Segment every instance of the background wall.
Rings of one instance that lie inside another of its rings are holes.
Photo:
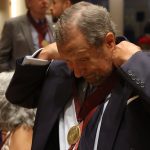
[[[12,17],[15,17],[25,13],[26,12],[25,1],[23,0],[0,0],[0,33],[1,33],[4,23],[6,20]]]
[[[109,7],[110,13],[111,15],[113,20],[117,26],[117,28],[119,35],[122,35],[123,34],[124,22],[123,24],[124,16],[124,0],[109,0]]]
[[[26,11],[25,0],[9,0],[11,4],[10,9],[10,17],[14,17],[24,14]]]
[[[10,6],[9,0],[0,0],[0,34],[5,20],[7,20],[9,17],[9,4]]]
[[[131,26],[129,27],[133,28],[135,35],[135,37],[139,37],[142,33],[143,35],[143,29],[147,21],[150,20],[150,0],[139,0],[137,3],[137,0],[123,0],[125,1],[124,4],[124,22],[125,28]]]

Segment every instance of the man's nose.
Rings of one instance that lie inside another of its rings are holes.
[[[73,68],[74,73],[75,77],[79,78],[83,76],[84,73],[83,68],[79,67],[81,66],[74,65]]]
[[[82,71],[78,68],[74,68],[74,73],[75,77],[79,78],[82,77]]]
[[[53,4],[50,4],[49,9],[52,13],[53,10]]]
[[[71,62],[67,63],[69,68],[74,72],[75,77],[79,78],[82,77],[83,73],[83,69],[78,65],[76,63],[72,63]]]

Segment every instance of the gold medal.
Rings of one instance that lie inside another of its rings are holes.
[[[44,40],[41,42],[42,47],[44,47],[48,45],[50,43],[48,41]]]
[[[81,133],[79,125],[75,125],[77,126],[74,126],[70,128],[68,133],[67,138],[69,145],[73,145],[74,144],[80,139]]]

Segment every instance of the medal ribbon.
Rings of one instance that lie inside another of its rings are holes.
[[[82,104],[80,102],[79,96],[78,98],[76,91],[78,90],[75,90],[74,98],[75,100],[75,105],[76,109],[77,117],[78,122],[80,122],[84,120],[85,120],[85,119],[91,110],[95,108],[95,107],[99,105],[103,102],[104,102],[104,101],[106,97],[110,92],[111,90],[115,85],[117,81],[116,76],[116,74],[112,74],[108,79],[99,86],[96,89],[93,93],[86,98]]]
[[[97,108],[97,106],[104,102],[104,101],[106,97],[110,92],[112,88],[116,85],[117,81],[117,77],[115,73],[113,73],[108,79],[99,86],[97,88],[92,94],[87,97],[81,105],[79,97],[77,95],[77,91],[75,88],[74,93],[74,99],[77,119],[80,124],[79,124],[81,132],[82,133],[85,128],[92,117]],[[78,150],[77,149],[79,142],[79,140],[75,145],[71,145],[70,149],[68,150],[72,150],[74,148],[76,150]]]

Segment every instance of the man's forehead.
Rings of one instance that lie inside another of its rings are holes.
[[[61,45],[61,43],[58,47],[58,51],[64,55],[68,55],[72,56],[74,55],[79,56],[86,55],[86,53],[88,53],[91,49],[90,45],[85,41],[83,41],[79,39],[79,41],[76,40],[68,41],[68,43],[64,44]]]

